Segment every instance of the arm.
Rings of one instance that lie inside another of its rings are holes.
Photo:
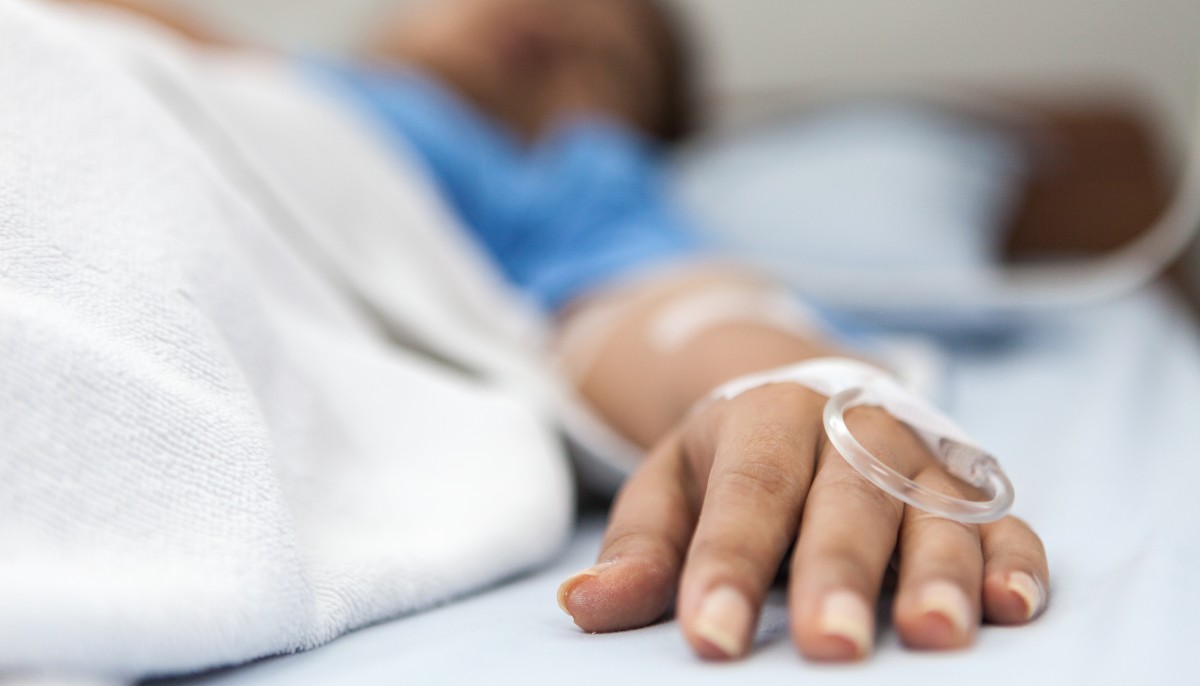
[[[767,294],[771,284],[738,271],[710,269],[702,273],[683,274],[608,296],[588,299],[568,309],[562,319],[563,341],[560,357],[572,374],[583,397],[617,429],[642,447],[650,447],[667,433],[696,401],[718,384],[741,375],[810,358],[840,354],[836,347],[812,334],[804,337],[755,316],[725,318],[704,324],[669,349],[655,344],[653,331],[676,304],[709,294],[732,293],[753,297],[755,293]],[[587,346],[570,341],[572,329],[586,325],[590,315],[601,308],[611,313]],[[691,301],[703,307],[700,300]]]
[[[616,501],[598,565],[565,581],[558,592],[561,606],[587,631],[612,631],[648,625],[667,612],[674,597],[681,628],[695,651],[704,658],[737,658],[748,652],[759,609],[790,545],[796,546],[789,564],[791,625],[796,646],[810,659],[861,660],[871,651],[876,603],[891,559],[900,559],[894,622],[905,644],[919,648],[948,649],[968,646],[981,619],[1004,624],[1027,623],[1044,608],[1048,571],[1040,540],[1025,524],[1011,517],[989,525],[968,526],[916,512],[866,482],[825,443],[820,416],[825,398],[795,385],[766,386],[690,415],[688,409],[713,386],[740,374],[838,352],[832,344],[765,323],[746,320],[712,321],[669,351],[652,343],[656,328],[673,303],[715,287],[747,288],[745,277],[728,274],[686,277],[631,290],[614,297],[585,300],[567,310],[563,326],[569,332],[604,307],[604,321],[587,336],[565,335],[562,354],[568,368],[575,364],[580,392],[616,428],[650,450],[641,468],[630,478]],[[929,466],[932,460],[913,434],[878,409],[862,408],[854,411],[898,468],[919,482],[968,496],[963,485]]]
[[[767,386],[690,413],[693,402],[719,383],[748,372],[836,353],[836,347],[782,325],[739,319],[697,329],[668,345],[657,344],[662,318],[680,303],[717,287],[751,288],[745,274],[670,275],[669,266],[705,255],[688,220],[670,206],[657,152],[616,125],[587,122],[565,129],[541,144],[534,159],[500,155],[486,184],[458,209],[472,232],[516,288],[560,317],[559,353],[584,398],[619,431],[650,451],[617,498],[598,565],[565,581],[558,592],[561,605],[588,632],[642,627],[662,617],[675,599],[680,626],[698,654],[716,659],[744,656],[766,591],[791,544],[796,543],[791,563],[792,624],[797,645],[808,656],[825,659],[861,659],[871,650],[875,605],[892,555],[902,556],[895,616],[903,638],[914,647],[950,648],[968,645],[982,616],[996,622],[1021,624],[1042,611],[1047,572],[1040,541],[1025,525],[1012,518],[985,527],[965,526],[909,510],[861,478],[825,441],[820,415],[826,399],[797,385]],[[953,491],[962,487],[936,468],[913,433],[876,409],[860,408],[849,413],[871,425],[862,435],[886,446],[895,466],[929,486]],[[640,273],[659,276],[619,290],[606,286]],[[463,139],[457,128],[431,141],[438,146]],[[451,118],[442,115],[428,120],[442,129]],[[444,185],[453,186],[453,169],[441,174]]]

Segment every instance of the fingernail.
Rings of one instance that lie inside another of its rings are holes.
[[[851,643],[855,648],[857,657],[864,657],[869,654],[872,642],[872,619],[871,612],[866,603],[860,596],[852,592],[843,590],[830,593],[823,602],[820,618],[820,630],[824,635],[838,637]]]
[[[972,612],[970,603],[963,591],[954,584],[944,581],[935,581],[925,586],[921,594],[919,602],[919,609],[922,614],[935,613],[943,616],[961,635],[969,632],[972,622],[971,618]]]
[[[1031,619],[1040,611],[1045,599],[1045,595],[1041,585],[1033,576],[1027,573],[1018,571],[1008,575],[1007,588],[1022,598],[1026,606],[1026,620]]]
[[[572,615],[567,606],[567,602],[570,594],[578,585],[589,579],[600,576],[605,570],[616,564],[616,560],[610,560],[595,565],[571,576],[561,583],[557,592],[557,601],[560,608],[569,615]]]
[[[693,624],[693,632],[719,650],[728,658],[740,656],[748,639],[753,619],[753,610],[744,596],[734,587],[726,585],[712,590],[703,600],[698,614]]]

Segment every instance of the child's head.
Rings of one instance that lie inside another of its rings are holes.
[[[678,25],[657,0],[430,0],[388,23],[373,46],[371,56],[415,63],[439,76],[474,104],[530,139],[535,138],[557,119],[572,112],[591,111],[618,117],[662,141],[675,142],[692,127],[693,103],[691,64]]]

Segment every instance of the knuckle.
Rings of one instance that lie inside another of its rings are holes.
[[[996,567],[1023,570],[1032,574],[1036,577],[1043,578],[1048,575],[1047,566],[1043,557],[1025,553],[1012,553],[1001,558],[993,557],[985,557],[985,563],[992,568]]]
[[[847,469],[829,477],[823,486],[837,499],[845,503],[853,503],[862,508],[885,515],[894,521],[900,521],[903,511],[904,504],[867,480],[853,470]]]
[[[906,524],[910,534],[919,537],[927,537],[932,540],[943,541],[952,535],[960,539],[965,538],[978,543],[980,536],[978,525],[960,522],[924,512],[908,506],[906,510]]]
[[[909,543],[898,548],[898,560],[900,564],[901,572],[920,577],[927,576],[947,576],[951,578],[966,579],[977,573],[981,573],[984,565],[981,555],[939,542],[926,540],[922,543]]]
[[[1030,527],[1018,518],[1010,516],[999,521],[981,526],[981,534],[986,553],[989,558],[1001,558],[1014,559],[1029,567],[1036,568],[1044,567],[1047,556],[1043,541]]]
[[[730,579],[758,579],[768,572],[774,570],[763,551],[745,539],[723,539],[697,540],[689,557],[689,567],[702,570],[704,576],[719,576]]]
[[[880,407],[858,407],[849,411],[847,418],[851,431],[869,451],[898,472],[911,478],[938,463],[926,446],[912,429]]]
[[[832,544],[807,551],[806,562],[811,570],[819,565],[822,578],[835,581],[840,586],[869,592],[874,588],[878,588],[877,572],[875,562],[861,550],[850,546]]]
[[[798,447],[793,431],[774,423],[765,422],[757,425],[742,438],[746,450],[753,453],[768,455],[777,455],[784,452],[795,451]]]
[[[729,467],[722,477],[722,488],[735,494],[756,500],[782,500],[789,497],[798,490],[799,483],[796,475],[783,468],[773,460],[757,456],[752,453]]]
[[[685,553],[684,549],[674,540],[653,535],[637,528],[622,528],[609,531],[604,546],[604,557],[617,557],[636,556],[651,568],[660,568],[666,573],[677,565]]]
[[[733,399],[725,408],[718,437],[723,440],[735,440],[762,444],[766,448],[794,448],[811,441],[815,434],[813,430],[819,428],[820,416],[825,399],[806,387],[787,383],[761,386]]]
[[[1028,523],[1018,517],[1012,515],[1008,515],[1000,520],[984,525],[984,528],[998,532],[1008,537],[1019,537],[1025,539],[1036,539],[1040,544],[1040,538]]]
[[[776,423],[761,423],[747,431],[726,437],[725,451],[731,458],[721,469],[722,488],[744,496],[755,498],[782,499],[796,496],[811,475],[811,460],[803,460],[804,448],[796,432]]]
[[[981,500],[986,497],[980,489],[974,487],[949,473],[938,463],[928,465],[920,471],[914,479],[918,483],[928,488],[941,493],[963,499],[972,500]]]

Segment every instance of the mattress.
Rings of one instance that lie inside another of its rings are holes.
[[[520,682],[524,684],[705,683],[798,683],[817,678],[827,684],[1032,683],[1194,683],[1189,649],[1200,632],[1200,587],[1192,570],[1200,560],[1200,510],[1192,496],[1200,478],[1200,334],[1182,306],[1162,287],[1153,287],[1105,304],[1030,320],[1000,336],[956,342],[947,348],[949,399],[957,420],[1000,456],[1017,489],[1016,513],[1031,522],[1044,538],[1051,562],[1052,588],[1048,612],[1027,628],[984,627],[972,649],[946,654],[907,652],[883,620],[876,654],[862,665],[832,666],[809,663],[797,655],[788,638],[784,590],[775,589],[762,616],[755,649],[745,661],[731,664],[705,664],[692,655],[671,620],[638,631],[601,635],[585,635],[555,606],[556,584],[594,559],[603,531],[603,512],[583,515],[570,545],[554,563],[539,571],[426,612],[360,630],[316,650],[171,682],[199,686],[264,686],[275,685]]]

